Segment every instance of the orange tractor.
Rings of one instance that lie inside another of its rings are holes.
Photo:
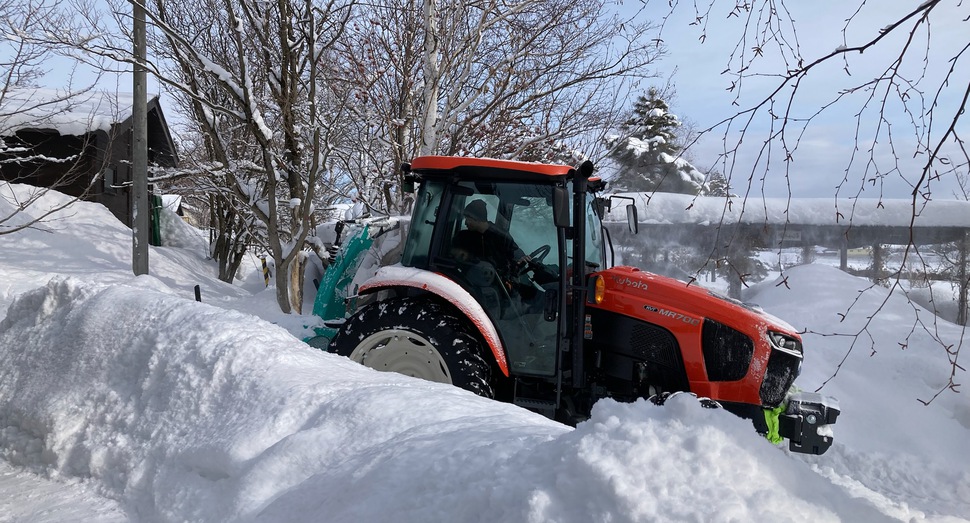
[[[327,326],[311,344],[350,358],[366,366],[450,384],[573,424],[587,418],[595,402],[606,397],[625,402],[647,397],[660,404],[671,393],[687,392],[754,422],[756,429],[774,440],[789,439],[792,451],[821,455],[832,443],[831,427],[840,412],[836,400],[816,394],[792,392],[803,358],[802,339],[793,327],[755,308],[674,279],[623,266],[611,267],[612,243],[602,220],[612,201],[597,195],[606,184],[592,176],[592,163],[578,167],[486,159],[429,156],[417,158],[403,167],[407,180],[419,184],[400,262],[382,267],[342,298],[341,314],[323,314]],[[631,226],[636,224],[636,207],[626,206]],[[334,300],[333,289],[320,288],[324,299]],[[342,269],[353,272],[356,262],[351,261]]]

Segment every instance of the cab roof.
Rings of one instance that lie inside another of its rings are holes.
[[[450,172],[455,174],[482,175],[503,178],[529,178],[537,175],[555,177],[565,177],[571,175],[575,172],[574,168],[564,165],[481,158],[446,156],[424,156],[413,159],[410,165],[411,172],[417,174],[432,174],[438,172]]]

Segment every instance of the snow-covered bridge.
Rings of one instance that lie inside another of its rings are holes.
[[[807,198],[803,199],[698,197],[667,193],[627,193],[619,195],[630,200],[616,200],[606,219],[610,221],[626,222],[625,202],[636,204],[640,230],[677,239],[689,239],[688,244],[728,237],[740,231],[746,236],[756,235],[769,247],[813,245],[850,248],[880,244],[917,245],[935,244],[961,240],[970,228],[970,202],[964,201],[863,199]]]
[[[911,246],[920,251],[920,246],[955,243],[956,257],[947,277],[959,281],[963,313],[958,320],[965,324],[968,289],[968,250],[970,246],[970,202],[953,200],[895,199],[775,198],[703,197],[666,193],[624,193],[616,195],[605,219],[615,224],[610,229],[620,244],[652,246],[670,244],[694,246],[716,258],[740,260],[755,249],[802,248],[805,259],[810,259],[816,245],[840,251],[840,268],[848,271],[847,250],[860,247],[870,248],[873,256],[870,277],[877,279],[895,275],[884,270],[884,245]],[[632,238],[626,227],[628,204],[636,206],[639,233]],[[732,281],[731,295],[739,296],[744,270],[739,268],[738,281]],[[922,266],[922,277],[935,278],[933,272]]]

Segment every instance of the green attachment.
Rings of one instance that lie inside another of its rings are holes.
[[[373,243],[373,239],[369,237],[369,224],[354,230],[341,247],[332,263],[327,268],[318,289],[312,313],[325,321],[345,318],[348,312],[347,299],[351,293],[349,288],[355,277],[363,256]],[[303,340],[313,346],[324,350],[337,332],[336,328],[324,326],[313,329],[316,335]]]
[[[787,410],[788,404],[788,398],[802,389],[793,384],[786,394],[784,401],[774,409],[763,409],[764,416],[768,431],[765,437],[774,444],[778,444],[784,442],[784,437],[779,434],[779,420],[781,415]]]
[[[768,431],[765,435],[766,439],[775,444],[783,443],[784,439],[779,433],[779,417],[785,409],[785,405],[784,403],[773,409],[763,409],[764,416]]]

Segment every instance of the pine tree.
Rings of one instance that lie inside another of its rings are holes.
[[[721,196],[723,197],[731,195],[729,182],[725,176],[716,169],[708,170],[706,186],[706,195],[711,196]]]
[[[682,148],[678,142],[678,133],[681,123],[677,116],[669,111],[668,105],[657,88],[650,88],[645,96],[640,96],[634,106],[633,115],[621,128],[623,135],[613,137],[608,144],[613,150],[612,156],[618,164],[618,171],[611,183],[616,189],[634,192],[654,191],[693,194],[707,194],[709,189],[705,183],[706,176],[681,157]]]

